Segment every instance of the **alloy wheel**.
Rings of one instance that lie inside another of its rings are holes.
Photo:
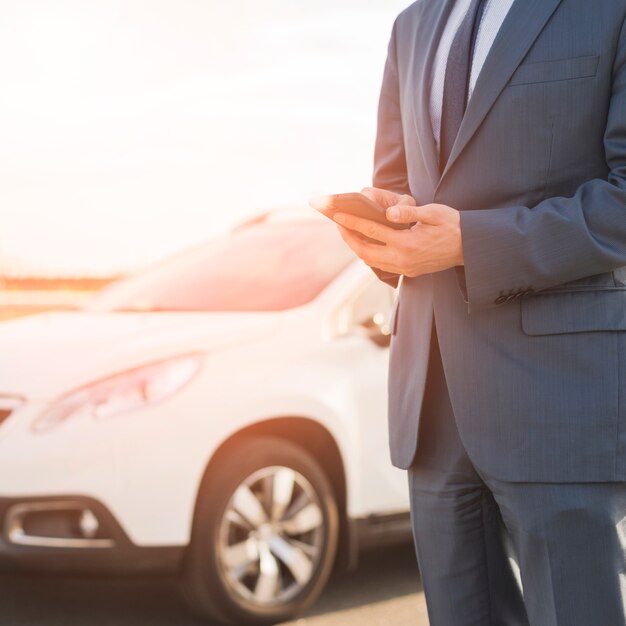
[[[227,504],[219,527],[217,552],[220,574],[227,589],[240,600],[263,608],[287,602],[300,593],[313,577],[321,557],[325,538],[324,518],[320,499],[311,484],[303,475],[291,468],[283,466],[271,466],[255,471],[239,484]]]

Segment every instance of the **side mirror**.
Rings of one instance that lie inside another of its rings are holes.
[[[358,327],[363,330],[365,335],[378,346],[383,347],[389,347],[391,338],[388,325],[384,315],[381,313],[375,313],[375,314],[359,322]]]

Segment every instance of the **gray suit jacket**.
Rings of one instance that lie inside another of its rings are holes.
[[[499,479],[517,481],[609,481],[626,479],[626,33],[624,0],[516,0],[499,31],[480,74],[446,168],[440,174],[428,110],[428,80],[436,46],[454,0],[419,0],[401,13],[394,24],[380,98],[374,186],[411,194],[419,204],[438,202],[460,209],[465,266],[414,278],[403,276],[393,317],[389,377],[389,426],[392,463],[406,469],[414,459],[432,320],[435,316],[446,376],[460,435],[476,467]],[[375,270],[381,280],[397,286],[399,276]]]

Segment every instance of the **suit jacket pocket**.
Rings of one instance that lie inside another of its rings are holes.
[[[584,56],[532,63],[527,63],[520,65],[514,73],[510,81],[510,85],[515,85],[565,80],[595,76],[596,74],[600,57],[597,55]]]
[[[544,335],[601,331],[626,331],[626,288],[597,288],[589,290],[579,290],[551,292],[543,294],[539,292],[531,296],[526,296],[521,299],[521,322],[524,333],[528,335]]]

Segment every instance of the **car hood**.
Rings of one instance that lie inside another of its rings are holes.
[[[101,313],[77,311],[43,313],[0,323],[0,394],[17,394],[25,397],[45,399],[102,377],[149,362],[190,352],[212,351],[267,335],[278,328],[283,313],[270,312],[266,313]]]

